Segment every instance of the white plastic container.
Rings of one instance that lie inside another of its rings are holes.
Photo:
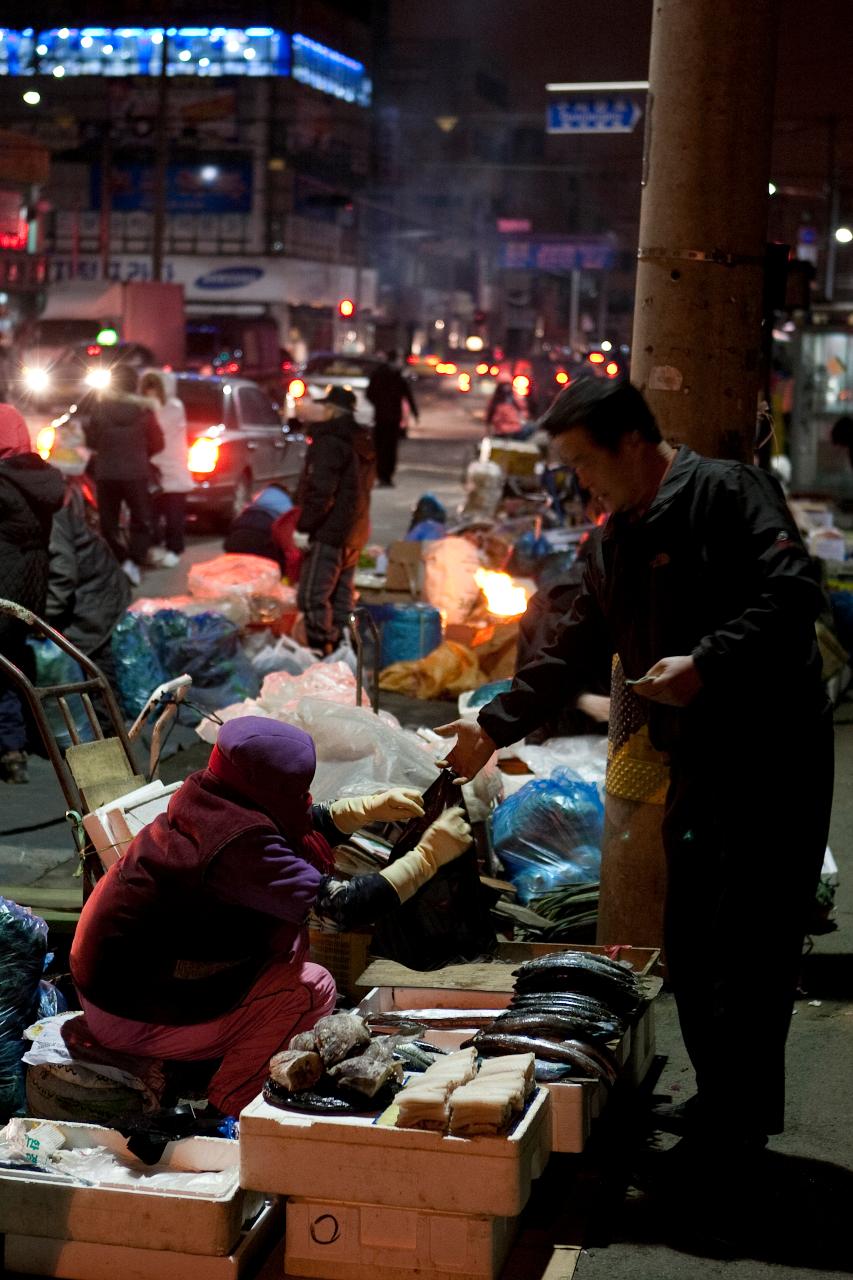
[[[238,1280],[247,1272],[255,1273],[255,1268],[271,1247],[280,1231],[280,1208],[276,1201],[268,1201],[258,1216],[243,1230],[231,1252],[223,1256],[180,1252],[170,1248],[141,1248],[115,1243],[111,1244],[11,1233],[5,1236],[5,1264],[7,1272],[58,1277],[68,1280]]]
[[[230,1254],[239,1238],[243,1222],[261,1207],[262,1197],[248,1195],[239,1187],[237,1142],[224,1139],[196,1137],[169,1144],[157,1168],[201,1172],[229,1171],[225,1189],[219,1194],[185,1194],[175,1191],[140,1190],[134,1187],[87,1186],[56,1173],[9,1169],[0,1170],[0,1232],[11,1233],[23,1237],[47,1237],[59,1242],[80,1241],[145,1250],[164,1250],[209,1256]],[[125,1139],[115,1130],[97,1126],[50,1121],[52,1127],[64,1133],[67,1148],[104,1147],[123,1156],[128,1154]],[[43,1122],[34,1120],[25,1122],[34,1126]]]
[[[492,1280],[500,1273],[517,1229],[517,1218],[463,1215],[354,1203],[290,1198],[287,1203],[285,1267],[286,1275],[363,1280],[441,1280],[446,1276],[464,1280]]]
[[[372,1118],[311,1116],[272,1107],[259,1096],[240,1115],[240,1179],[242,1187],[303,1198],[354,1202],[464,1214],[513,1217],[519,1214],[529,1198],[532,1181],[543,1172],[551,1151],[551,1104],[548,1092],[540,1088],[515,1126],[506,1136],[462,1138],[374,1123]]]

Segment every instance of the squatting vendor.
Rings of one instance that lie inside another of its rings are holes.
[[[345,881],[335,876],[332,847],[369,822],[406,820],[424,814],[419,792],[400,789],[313,806],[309,788],[317,765],[314,743],[304,731],[266,718],[247,716],[223,725],[206,769],[192,774],[170,800],[168,811],[142,830],[97,885],[83,910],[71,954],[71,970],[91,1034],[108,1050],[181,1062],[222,1059],[208,1089],[209,1103],[224,1114],[235,1114],[261,1091],[271,1055],[334,1008],[337,993],[330,973],[307,959],[307,916],[311,911],[345,929],[367,924],[408,899],[442,867],[470,846],[471,832],[461,808],[448,809],[426,830],[418,846],[384,870]]]

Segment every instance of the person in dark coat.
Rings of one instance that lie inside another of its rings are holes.
[[[87,446],[96,453],[94,471],[97,488],[101,531],[131,582],[138,586],[152,540],[152,516],[149,492],[152,456],[162,451],[165,445],[163,434],[149,401],[135,394],[138,384],[137,372],[128,365],[118,364],[112,369],[112,380],[110,389],[92,398],[85,408],[85,438]],[[120,515],[123,502],[130,514],[129,543],[126,554],[120,532]]]
[[[131,601],[131,587],[104,538],[91,528],[86,518],[83,496],[74,483],[67,485],[63,507],[54,517],[49,546],[50,561],[45,618],[98,666],[111,684],[115,684],[115,670],[111,648],[111,634]]]
[[[460,808],[448,809],[425,832],[416,848],[382,871],[343,881],[335,875],[332,846],[373,821],[405,821],[424,812],[419,792],[400,789],[313,806],[309,790],[316,766],[314,742],[303,730],[261,717],[244,716],[224,724],[205,770],[191,774],[170,800],[168,811],[142,830],[97,885],[84,906],[71,951],[71,971],[91,1035],[108,1051],[186,1062],[222,1058],[208,1091],[209,1102],[223,1114],[236,1114],[262,1090],[271,1056],[335,1008],[336,990],[329,972],[307,960],[309,911],[341,930],[366,925],[406,901],[439,870],[470,846],[470,829]]]
[[[300,510],[296,533],[308,547],[299,580],[298,605],[304,616],[308,646],[322,653],[332,653],[340,642],[353,604],[353,579],[358,558],[369,537],[370,497],[374,479],[375,457],[371,437],[354,420],[355,396],[349,389],[332,387],[325,401],[327,419],[312,424],[313,440],[307,453],[297,499]]]
[[[224,552],[254,555],[277,561],[283,575],[293,584],[298,580],[303,554],[292,544],[299,513],[289,495],[281,485],[273,483],[265,487],[232,521],[223,543]]]
[[[374,371],[369,381],[366,396],[374,408],[374,441],[376,450],[378,487],[393,487],[400,437],[405,434],[402,424],[405,403],[409,404],[414,420],[418,420],[418,410],[410,382],[403,374],[398,364],[396,351],[389,350],[385,362]]]
[[[628,383],[616,385],[581,379],[561,393],[542,420],[565,462],[611,515],[588,559],[583,583],[555,639],[516,674],[512,687],[481,710],[478,723],[446,725],[440,732],[459,735],[449,761],[460,774],[472,777],[498,746],[517,741],[581,691],[604,654],[617,653],[635,694],[648,700],[651,745],[668,754],[671,773],[662,829],[668,876],[664,942],[682,1033],[696,1073],[697,1095],[688,1113],[691,1131],[677,1150],[696,1172],[746,1167],[784,1123],[785,1050],[806,927],[813,904],[827,840],[833,785],[833,735],[814,627],[824,601],[799,535],[776,480],[755,467],[704,457],[665,442],[642,394]],[[745,1044],[757,1089],[745,1089],[731,1058]]]
[[[16,408],[0,403],[0,596],[25,607],[38,615],[43,616],[48,582],[48,546],[53,515],[63,500],[63,480],[59,471],[32,452],[26,423]],[[28,781],[26,759],[28,731],[22,704],[14,685],[0,671],[0,774],[7,782],[24,783]],[[0,615],[0,652],[31,679],[35,676],[34,665],[26,641],[29,628],[14,620]]]

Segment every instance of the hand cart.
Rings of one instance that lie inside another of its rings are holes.
[[[156,774],[164,728],[174,716],[192,681],[186,674],[157,688],[129,731],[108,680],[94,662],[49,624],[27,609],[11,601],[0,599],[0,614],[21,624],[35,635],[48,638],[79,666],[82,678],[48,686],[35,686],[24,672],[6,656],[0,653],[0,671],[26,704],[41,737],[66,802],[65,819],[71,824],[82,871],[82,885],[79,890],[45,889],[29,886],[3,886],[2,893],[20,904],[34,907],[44,915],[46,906],[75,920],[83,901],[104,870],[85,834],[82,815],[145,784],[148,779],[140,771],[132,745],[154,707],[165,707],[153,728],[148,773]],[[48,715],[49,708],[57,708],[72,744],[62,749]],[[81,701],[86,721],[83,733],[68,699],[75,696]]]

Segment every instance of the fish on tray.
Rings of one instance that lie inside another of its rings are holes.
[[[316,1041],[317,1050],[327,1068],[360,1050],[371,1042],[371,1034],[362,1018],[356,1014],[348,1012],[330,1014],[316,1022],[313,1033]]]
[[[352,1089],[369,1098],[373,1098],[385,1086],[392,1082],[402,1083],[403,1070],[400,1064],[387,1057],[364,1054],[359,1056],[347,1059],[329,1068],[328,1075],[340,1085],[348,1089]]]
[[[616,1065],[600,1050],[590,1053],[591,1046],[571,1038],[556,1040],[494,1030],[479,1033],[463,1047],[472,1047],[485,1057],[524,1053],[534,1053],[536,1060],[572,1068],[575,1075],[585,1078],[599,1079],[611,1084],[616,1075]]]

